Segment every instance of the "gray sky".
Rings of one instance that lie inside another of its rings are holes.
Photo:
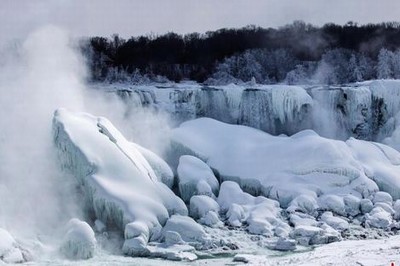
[[[164,33],[170,31],[181,33],[194,32],[203,32],[224,27],[239,27],[251,24],[267,27],[277,27],[290,23],[295,20],[302,20],[314,24],[319,25],[329,22],[343,24],[350,20],[362,23],[389,21],[400,21],[400,0],[395,0],[0,0],[0,38],[23,36],[36,27],[47,24],[52,24],[64,27],[76,35],[96,35],[109,36],[113,33],[118,33],[124,37],[149,33]]]

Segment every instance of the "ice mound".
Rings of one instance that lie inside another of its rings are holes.
[[[53,122],[54,140],[58,153],[62,168],[70,171],[78,180],[84,193],[88,210],[92,212],[98,220],[107,225],[113,225],[124,233],[126,225],[135,222],[142,223],[142,227],[136,227],[138,235],[149,233],[148,238],[141,238],[139,242],[146,244],[147,240],[159,234],[160,229],[166,222],[171,215],[178,214],[187,215],[188,211],[183,201],[174,194],[159,178],[156,173],[168,173],[166,166],[159,158],[148,152],[144,152],[146,156],[142,155],[142,149],[127,141],[122,135],[107,119],[84,113],[73,113],[63,109],[55,111]],[[149,158],[156,172],[145,157]],[[124,250],[133,256],[132,251]],[[169,183],[169,176],[164,182]],[[134,238],[130,238],[128,242],[132,242]]]
[[[68,221],[67,228],[60,250],[63,254],[63,255],[69,259],[77,260],[86,259],[92,258],[94,254],[96,243],[95,235],[91,227],[87,223],[75,218]]]
[[[264,132],[249,127],[227,124],[208,118],[202,118],[186,122],[172,132],[172,148],[178,157],[180,151],[188,151],[202,159],[219,174],[221,181],[231,180],[236,182],[247,192],[253,195],[263,195],[269,198],[278,200],[282,207],[286,207],[297,197],[301,195],[337,195],[341,199],[335,199],[337,206],[323,206],[330,210],[334,207],[341,214],[346,213],[346,205],[343,199],[343,195],[352,195],[360,199],[367,198],[379,189],[388,193],[395,199],[400,198],[400,153],[389,147],[381,144],[358,140],[352,138],[345,142],[321,137],[311,130],[302,131],[290,137],[282,136],[272,136]],[[296,206],[301,208],[306,207],[312,211],[316,206],[309,197],[308,206]]]
[[[199,159],[193,156],[185,155],[179,158],[179,164],[177,169],[180,195],[185,202],[189,202],[190,198],[194,195],[207,195],[212,197],[218,194],[219,186],[218,180],[217,180],[209,166],[205,163]]]
[[[2,264],[2,262],[7,263],[21,263],[26,261],[23,252],[19,246],[16,241],[9,232],[1,228],[0,229],[0,264]]]

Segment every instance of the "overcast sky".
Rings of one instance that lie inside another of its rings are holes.
[[[164,33],[170,31],[181,33],[195,32],[202,32],[227,27],[240,27],[251,24],[267,27],[277,27],[290,23],[295,20],[301,20],[317,25],[321,25],[328,22],[343,24],[350,20],[361,23],[389,21],[400,21],[400,0],[394,0],[0,0],[0,38],[22,36],[36,27],[47,24],[52,24],[64,27],[77,36],[88,35],[96,35],[109,36],[114,33],[118,33],[124,37],[149,33]]]

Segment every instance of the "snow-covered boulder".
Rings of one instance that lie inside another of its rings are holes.
[[[208,196],[204,195],[197,195],[190,198],[190,216],[195,219],[200,219],[205,216],[208,212],[212,211],[218,213],[219,211],[219,206],[217,202],[215,200]]]
[[[379,202],[387,203],[387,204],[391,205],[393,201],[392,197],[389,193],[381,191],[378,191],[374,196],[372,202],[375,204]]]
[[[322,195],[318,200],[320,208],[321,209],[327,211],[331,211],[342,216],[346,216],[345,205],[343,198],[339,196],[329,194],[331,195]]]
[[[316,215],[319,207],[317,201],[317,197],[315,193],[314,194],[308,195],[300,195],[296,197],[290,202],[289,206],[286,210],[290,213],[298,211],[312,215]]]
[[[339,217],[335,216],[333,216],[332,212],[325,212],[321,215],[320,220],[324,222],[330,226],[334,229],[339,231],[343,231],[348,229],[349,227],[349,223],[345,220]]]
[[[373,208],[373,204],[371,200],[367,199],[361,199],[360,202],[360,208],[362,213],[365,214],[371,212]]]
[[[11,234],[7,231],[1,228],[0,229],[0,264],[2,264],[2,262],[9,263],[21,263],[26,261],[24,257],[24,255],[16,241]]]
[[[348,216],[352,216],[353,217],[358,215],[359,213],[360,215],[361,209],[360,198],[357,197],[353,195],[347,195],[343,197],[343,199],[345,206],[345,211]]]
[[[399,220],[400,220],[400,200],[396,200],[394,204],[393,203],[393,208],[395,212],[394,217],[394,219]]]
[[[201,160],[193,156],[185,155],[179,158],[179,164],[177,170],[178,176],[179,190],[182,198],[185,202],[189,202],[190,198],[194,195],[206,195],[212,197],[218,195],[219,185],[218,181],[214,175],[210,167]]]
[[[86,113],[73,113],[63,109],[59,109],[54,113],[53,124],[54,141],[58,151],[58,155],[62,168],[69,171],[76,177],[84,192],[87,208],[92,211],[96,218],[107,224],[111,224],[124,233],[127,224],[137,221],[144,224],[143,233],[149,232],[149,239],[153,238],[154,232],[159,232],[170,216],[176,214],[187,215],[188,211],[183,201],[174,194],[165,184],[161,182],[150,164],[135,145],[127,141],[124,137],[106,118],[96,117]],[[162,165],[158,157],[156,161],[153,156],[153,164]],[[147,238],[141,238],[140,243],[145,244]],[[128,242],[137,241],[134,237]]]
[[[183,241],[188,242],[195,242],[204,243],[208,240],[207,235],[202,226],[195,222],[191,217],[178,215],[172,215],[168,220],[166,224],[163,229],[163,233],[164,239],[167,231],[177,232],[181,237]]]
[[[392,215],[380,207],[374,207],[370,213],[365,214],[365,225],[368,227],[372,227],[384,229],[388,228],[393,221],[392,216]]]
[[[91,227],[87,223],[75,218],[68,221],[67,228],[60,250],[65,257],[69,259],[75,260],[88,259],[93,257],[96,245],[96,240],[95,235]]]
[[[243,126],[226,124],[209,118],[201,118],[182,123],[179,127],[173,130],[171,148],[176,156],[182,155],[182,151],[194,154],[205,161],[208,165],[218,173],[221,182],[228,180],[237,182],[243,190],[253,195],[263,195],[269,198],[278,200],[282,207],[286,208],[299,195],[346,195],[351,194],[359,198],[364,198],[368,197],[378,190],[378,183],[384,180],[395,180],[394,177],[400,175],[400,167],[394,160],[388,159],[394,157],[393,153],[388,156],[386,146],[353,139],[346,142],[324,138],[310,130],[304,130],[289,137],[285,136],[272,136],[256,129]],[[394,183],[389,194],[400,188],[400,184]],[[345,208],[344,203],[336,207],[343,208],[337,211],[345,215]],[[373,154],[368,161],[365,157],[370,156],[369,148]],[[316,205],[311,202],[311,210]],[[398,152],[394,151],[396,156],[400,156]],[[370,164],[370,160],[377,161]],[[222,209],[226,208],[220,204]]]
[[[212,198],[208,196],[204,195],[195,195],[190,200],[190,216],[197,220],[200,223],[212,227],[220,227],[224,224],[220,221],[219,214],[220,209],[218,203]]]
[[[246,218],[245,211],[242,206],[234,203],[232,204],[231,204],[226,214],[227,220],[229,225],[236,227],[238,227],[242,225]]]

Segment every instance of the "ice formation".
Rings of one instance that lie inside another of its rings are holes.
[[[75,218],[68,221],[66,232],[60,250],[63,254],[63,255],[69,259],[77,260],[82,259],[88,259],[93,257],[96,245],[95,235],[91,227],[87,223]]]
[[[179,164],[177,169],[178,179],[178,184],[181,197],[185,202],[189,202],[189,201],[193,195],[207,195],[211,197],[215,197],[215,195],[218,195],[219,188],[219,184],[217,180],[209,166],[205,163],[199,159],[193,156],[185,155],[179,158]]]
[[[126,140],[116,128],[105,118],[97,117],[84,113],[72,113],[64,109],[60,109],[55,112],[53,123],[54,139],[58,152],[60,161],[63,168],[70,171],[77,179],[83,189],[86,201],[86,208],[94,214],[96,218],[105,224],[114,226],[123,231],[129,230],[124,228],[134,222],[142,225],[136,227],[138,241],[146,245],[148,240],[165,224],[170,216],[176,214],[188,215],[188,211],[184,203],[164,184],[159,179],[151,166],[136,146]],[[133,242],[132,238],[126,238],[124,251],[129,254],[134,255],[133,251],[128,249],[128,244]],[[158,160],[152,160],[152,164],[156,164]],[[142,234],[147,235],[147,237],[141,237]],[[163,169],[163,164],[158,168]],[[132,249],[136,247],[136,241]]]

